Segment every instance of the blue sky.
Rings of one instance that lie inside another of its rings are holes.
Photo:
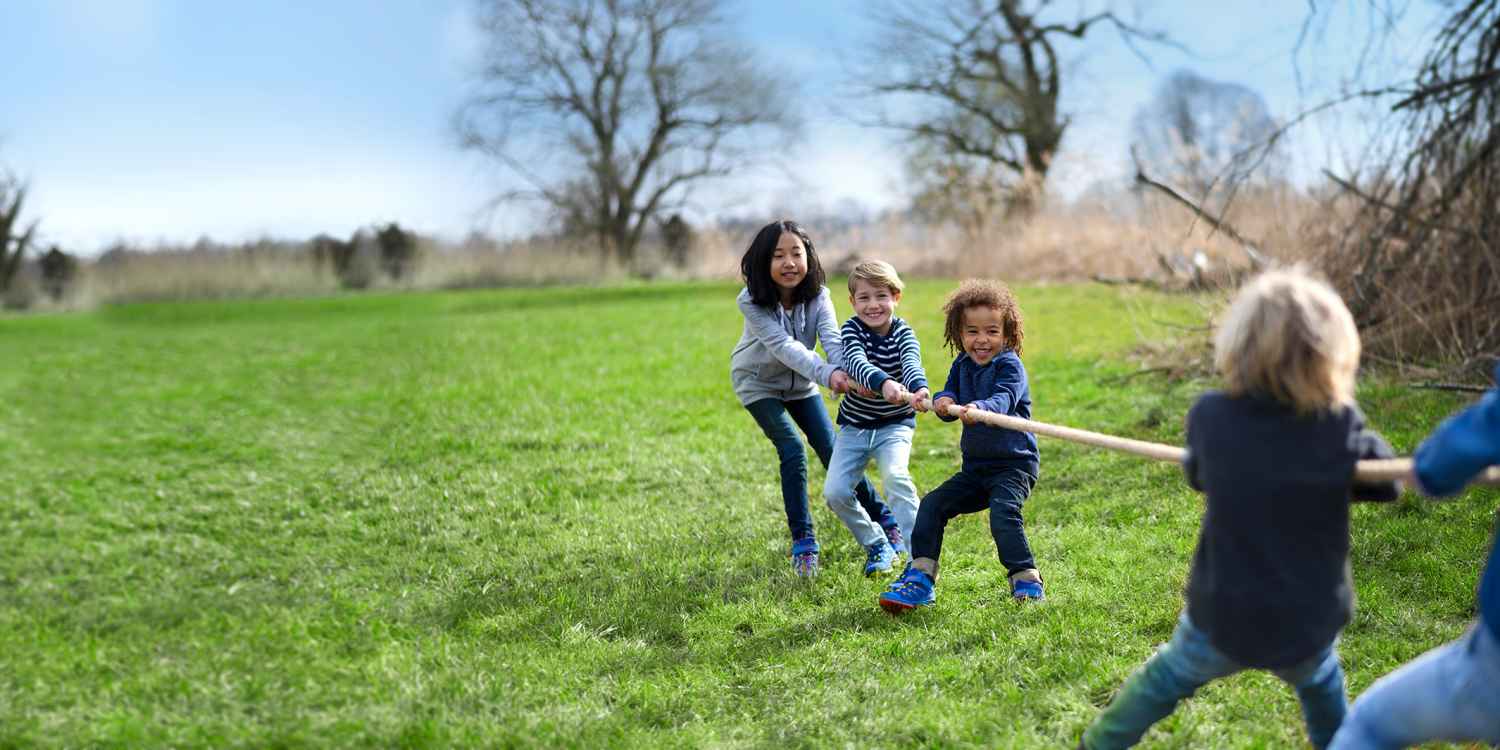
[[[44,238],[90,254],[114,240],[190,242],[202,234],[230,242],[265,235],[297,238],[320,232],[343,234],[368,223],[395,220],[422,231],[456,238],[475,228],[509,236],[535,229],[534,209],[483,210],[499,185],[493,166],[456,148],[448,123],[466,90],[479,43],[470,24],[468,0],[257,0],[3,0],[0,4],[0,49],[6,49],[5,104],[0,111],[0,163],[30,181],[32,217],[40,218]],[[1192,53],[1148,48],[1148,66],[1108,33],[1070,59],[1071,85],[1063,105],[1076,119],[1050,184],[1061,195],[1077,194],[1094,180],[1118,177],[1124,170],[1125,126],[1160,78],[1178,67],[1249,86],[1265,96],[1273,114],[1283,118],[1331,93],[1354,65],[1368,19],[1358,3],[1335,7],[1301,55],[1302,92],[1289,56],[1308,8],[1306,0],[1214,4],[1163,0],[1114,7],[1185,42]],[[753,49],[793,69],[808,88],[800,103],[807,120],[803,141],[784,156],[799,178],[788,183],[785,171],[768,167],[702,192],[695,201],[700,217],[727,210],[818,210],[852,199],[872,209],[901,205],[900,153],[887,134],[856,126],[845,116],[862,105],[842,99],[843,57],[869,30],[859,0],[744,0],[731,6],[730,21]],[[1353,112],[1298,130],[1293,161],[1304,175],[1337,161],[1362,141],[1369,121]],[[1396,51],[1431,31],[1432,5],[1413,3],[1393,43],[1370,53],[1370,66],[1395,70],[1408,63]]]

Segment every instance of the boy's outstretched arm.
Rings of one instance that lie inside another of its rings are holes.
[[[862,339],[852,319],[840,330],[840,337],[843,353],[843,367],[858,384],[871,391],[879,391],[890,376],[870,362]]]
[[[920,343],[915,334],[914,330],[908,326],[903,329],[903,334],[900,340],[900,356],[903,379],[903,385],[908,391],[915,393],[928,387],[925,371],[922,363]]]
[[[994,392],[990,394],[981,394],[984,398],[969,404],[975,408],[997,414],[1009,415],[1026,389],[1027,380],[1025,371],[1018,358],[1006,357],[998,360],[994,365],[997,369],[994,385]]]
[[[1415,454],[1414,471],[1418,488],[1425,494],[1438,497],[1454,495],[1489,464],[1500,463],[1500,390],[1490,389],[1480,401],[1443,422],[1418,448]],[[1500,381],[1500,366],[1495,375]]]

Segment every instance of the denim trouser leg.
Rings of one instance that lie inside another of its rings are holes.
[[[999,469],[984,471],[962,469],[928,494],[921,500],[911,540],[913,558],[923,557],[939,560],[946,522],[959,515],[989,510],[991,531],[996,545],[998,556],[1010,575],[1037,567],[1025,536],[1021,515],[1021,508],[1035,480],[1029,474],[1017,469]]]
[[[1170,642],[1153,654],[1144,666],[1129,676],[1109,705],[1085,732],[1082,744],[1091,750],[1105,750],[1132,747],[1153,724],[1170,714],[1180,700],[1192,695],[1198,688],[1212,680],[1235,673],[1242,668],[1211,645],[1206,635],[1193,626],[1184,612],[1180,617]]]
[[[1021,470],[1005,470],[988,474],[983,478],[987,493],[990,527],[999,558],[1009,575],[1037,568],[1025,534],[1021,509],[1036,480]]]
[[[1399,748],[1435,740],[1480,742],[1500,745],[1500,654],[1500,641],[1481,618],[1461,638],[1432,650],[1378,680],[1357,699],[1329,748],[1340,750],[1372,748]]]
[[[832,425],[818,395],[786,403],[773,398],[753,402],[745,406],[776,449],[780,463],[780,478],[785,511],[792,541],[814,537],[813,523],[808,503],[806,453],[796,431],[799,425],[826,467],[832,448]],[[885,510],[869,481],[864,479],[856,491],[856,496]]]
[[[940,557],[946,523],[958,515],[977,512],[988,507],[987,495],[981,482],[972,473],[961,470],[927,494],[921,501],[910,540],[912,558],[927,558],[937,561]]]
[[[793,541],[814,537],[813,525],[808,505],[806,483],[806,455],[802,442],[797,435],[795,425],[783,402],[773,398],[753,402],[745,406],[775,447],[779,458],[781,488],[788,526]]]
[[[1184,611],[1170,642],[1155,653],[1144,666],[1127,679],[1112,702],[1084,733],[1084,746],[1093,750],[1130,747],[1136,744],[1149,727],[1172,712],[1178,702],[1190,696],[1205,683],[1241,671],[1243,667],[1215,648],[1206,634],[1194,626]],[[1330,645],[1300,665],[1273,672],[1296,689],[1314,747],[1324,747],[1343,718],[1345,709],[1344,678],[1334,645]]]
[[[828,467],[835,439],[833,423],[829,417],[821,396],[812,397],[785,403],[788,412],[805,433],[810,445],[824,467]],[[855,497],[870,518],[883,525],[892,522],[890,512],[883,503],[874,486],[867,478],[862,477],[855,488]]]
[[[875,429],[874,441],[874,457],[880,473],[886,504],[905,538],[909,540],[913,532],[919,505],[917,490],[910,474],[909,465],[914,429],[904,424],[894,424]]]
[[[1309,740],[1315,748],[1325,748],[1332,740],[1344,719],[1347,712],[1345,677],[1335,645],[1331,643],[1325,650],[1297,666],[1272,672],[1295,688],[1300,703]]]
[[[867,547],[885,539],[884,531],[868,515],[855,498],[855,488],[864,477],[864,470],[873,452],[874,431],[841,425],[838,429],[829,463],[823,494],[829,507],[850,531],[861,545]]]

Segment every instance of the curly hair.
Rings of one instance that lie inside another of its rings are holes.
[[[988,307],[997,311],[1001,318],[1005,347],[1012,350],[1018,355],[1022,354],[1024,335],[1022,314],[1015,297],[1007,286],[1000,281],[985,279],[969,279],[960,283],[959,287],[948,296],[943,309],[946,318],[944,336],[947,347],[955,354],[962,352],[963,311],[975,307]]]

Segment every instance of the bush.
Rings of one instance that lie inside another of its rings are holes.
[[[661,233],[669,262],[677,269],[682,269],[686,267],[690,253],[693,248],[696,239],[694,230],[680,215],[675,213],[661,224]]]
[[[393,281],[400,281],[408,276],[415,265],[417,253],[417,239],[415,234],[401,229],[397,223],[391,222],[377,232],[376,239],[378,244],[381,267]]]
[[[42,290],[54,302],[60,302],[69,291],[78,274],[79,264],[75,257],[61,250],[58,246],[54,245],[39,261],[39,266]]]

